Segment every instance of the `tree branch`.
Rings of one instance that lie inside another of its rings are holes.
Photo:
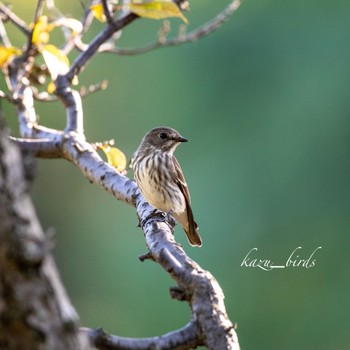
[[[86,50],[80,54],[72,65],[69,71],[66,75],[66,78],[70,81],[77,75],[79,74],[81,70],[86,64],[91,57],[99,50],[100,46],[113,36],[114,33],[120,30],[137,18],[139,17],[132,13],[128,15],[115,22],[113,26],[109,25],[100,33],[96,36],[94,40],[91,42]]]
[[[40,158],[62,158],[62,151],[61,146],[63,137],[63,133],[62,135],[58,135],[57,139],[52,140],[42,139],[26,139],[11,137],[11,140],[16,143],[19,148],[25,151],[29,152],[34,156]]]
[[[62,285],[50,252],[52,244],[44,235],[28,193],[28,184],[25,180],[26,175],[18,149],[9,141],[0,115],[0,292],[0,347],[8,350],[27,349],[51,349],[84,350],[90,349],[86,336],[79,333],[78,328],[79,319],[77,314],[70,302]]]
[[[31,34],[31,30],[27,27],[26,23],[12,12],[8,7],[4,5],[0,2],[0,14],[1,12],[4,16],[3,20],[6,21],[7,19],[9,20],[20,30],[27,36],[28,36]]]
[[[104,30],[95,37],[92,42],[88,45],[87,49],[80,54],[72,65],[69,71],[65,76],[71,82],[73,78],[80,73],[81,70],[91,58],[95,53],[99,51],[100,47],[116,33],[138,18],[140,17],[134,13],[130,13],[125,15],[125,16],[114,21],[110,21]],[[187,0],[175,0],[174,2],[179,5]]]
[[[0,38],[3,43],[5,47],[10,47],[12,46],[7,34],[6,30],[4,26],[2,18],[0,16]]]
[[[28,87],[24,87],[22,97],[17,99],[16,98],[15,103],[17,108],[17,112],[19,123],[20,133],[22,137],[30,138],[35,139],[55,139],[58,137],[62,136],[63,133],[59,131],[41,126],[39,127],[36,112],[34,106],[33,93],[31,88],[27,86]]]
[[[103,0],[105,12],[110,17],[107,25],[77,58],[66,75],[59,76],[56,81],[56,95],[66,109],[66,126],[64,131],[53,130],[39,126],[34,107],[33,92],[24,76],[25,68],[31,67],[29,53],[20,57],[11,64],[9,75],[13,89],[12,101],[16,104],[22,138],[13,140],[17,145],[39,157],[61,157],[73,163],[87,179],[101,187],[116,198],[135,207],[145,236],[148,253],[143,256],[143,260],[148,259],[157,262],[176,282],[178,286],[173,291],[173,296],[180,300],[187,300],[192,311],[192,318],[189,324],[181,329],[160,337],[130,340],[130,339],[107,335],[101,331],[84,330],[94,344],[102,349],[130,348],[135,349],[146,349],[163,344],[162,349],[184,349],[202,344],[211,349],[228,349],[239,350],[238,338],[233,325],[228,317],[223,300],[224,296],[218,283],[213,276],[188,257],[182,248],[176,242],[173,235],[174,220],[161,212],[154,212],[154,208],[146,202],[134,181],[120,174],[111,166],[102,160],[92,145],[86,141],[83,128],[83,113],[80,93],[71,89],[70,84],[74,76],[78,74],[92,57],[114,34],[139,17],[132,13],[126,14],[121,18],[114,20],[108,11],[107,2]],[[235,0],[212,21],[185,36],[186,41],[196,40],[218,28],[238,7],[241,1]],[[61,301],[60,315],[72,315],[69,305]],[[64,301],[65,297],[60,286],[53,283],[53,287]],[[40,15],[43,1],[39,0],[35,18]],[[180,4],[185,0],[176,0],[175,3]],[[56,278],[53,272],[52,278]]]
[[[66,125],[65,132],[69,132],[73,131],[83,135],[84,130],[83,123],[83,115],[82,104],[80,95],[77,91],[73,90],[69,87],[65,77],[63,76],[59,76],[56,81],[56,94],[62,103],[65,107],[66,111]]]
[[[107,20],[107,23],[111,26],[115,25],[114,24],[114,21],[108,6],[107,1],[108,0],[101,0],[102,6],[103,6],[104,14]]]
[[[241,4],[241,0],[233,0],[228,6],[213,19],[200,27],[186,34],[182,34],[175,38],[167,39],[163,36],[159,35],[157,40],[153,43],[147,45],[143,47],[129,48],[121,48],[117,47],[112,49],[109,48],[104,50],[105,52],[109,52],[120,55],[129,55],[129,56],[142,54],[159,48],[165,47],[178,46],[183,44],[197,41],[202,38],[210,34],[220,27],[223,23],[227,21],[232,14],[238,9]]]
[[[126,338],[107,334],[101,329],[95,329],[95,330],[84,328],[81,329],[83,333],[87,335],[91,343],[101,350],[118,350],[122,349],[127,350],[147,350],[155,348],[164,350],[185,349],[195,348],[200,345],[202,345],[198,337],[196,325],[192,322],[191,322],[184,327],[178,330],[160,336],[148,338]]]
[[[239,345],[237,335],[232,324],[227,315],[223,301],[224,297],[223,293],[218,283],[215,279],[209,272],[204,270],[196,263],[188,257],[182,248],[174,240],[171,225],[165,220],[163,222],[158,219],[150,218],[144,222],[143,227],[145,234],[147,245],[155,261],[159,263],[171,276],[175,280],[186,295],[189,301],[193,315],[193,319],[197,322],[200,336],[206,346],[210,349],[230,349],[239,350]],[[137,201],[137,209],[138,213],[141,217],[148,216],[148,209],[145,205],[144,199],[140,196]]]
[[[223,301],[223,293],[218,283],[210,273],[204,270],[186,255],[184,251],[174,240],[172,222],[164,216],[152,215],[155,209],[147,203],[140,193],[136,183],[122,175],[100,158],[93,146],[86,141],[84,135],[73,132],[66,135],[62,145],[63,157],[72,162],[78,167],[86,178],[102,187],[118,199],[135,206],[144,232],[149,253],[153,259],[165,269],[184,291],[190,304],[193,314],[193,321],[198,325],[199,337],[210,349],[239,349],[238,339],[233,326],[227,315]],[[72,101],[80,102],[75,100],[72,93]]]
[[[37,6],[35,12],[34,19],[34,23],[36,23],[41,15],[42,15],[44,7],[46,1],[44,0],[37,0],[38,2],[37,1]]]

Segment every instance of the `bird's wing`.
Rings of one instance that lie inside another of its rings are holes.
[[[174,156],[172,157],[175,170],[175,181],[178,185],[185,198],[186,202],[186,203],[190,204],[190,196],[186,181],[183,174],[182,170],[176,158]]]
[[[188,222],[188,232],[186,232],[191,243],[195,245],[201,245],[202,243],[199,235],[197,231],[198,226],[194,219],[194,218],[190,203],[190,196],[188,188],[180,166],[176,158],[173,156],[173,163],[175,168],[176,178],[175,180],[180,189],[184,196],[186,204],[186,210]]]

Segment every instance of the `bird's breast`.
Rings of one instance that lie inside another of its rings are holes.
[[[156,208],[165,212],[172,210],[175,212],[182,212],[186,210],[185,201],[182,193],[175,182],[171,166],[166,167],[165,163],[169,164],[169,162],[165,162],[164,159],[160,160],[155,156],[148,159],[142,159],[138,165],[138,171],[135,171],[136,180],[142,194],[149,203]]]

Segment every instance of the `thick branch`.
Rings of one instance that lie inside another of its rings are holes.
[[[50,253],[51,243],[45,236],[37,218],[28,193],[28,185],[25,181],[25,173],[19,151],[9,140],[6,134],[0,117],[0,293],[0,347],[8,350],[29,349],[49,349],[86,350],[90,349],[87,339],[78,332],[78,317],[68,298],[62,285],[55,265]]]
[[[57,140],[33,139],[24,139],[16,138],[12,137],[11,139],[17,144],[17,146],[26,151],[31,153],[33,156],[41,158],[62,158],[62,150],[61,148],[62,138],[60,135]]]

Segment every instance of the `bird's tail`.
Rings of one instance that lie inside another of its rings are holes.
[[[185,229],[184,227],[189,243],[193,246],[198,246],[198,247],[202,246],[202,240],[200,235],[199,234],[198,230],[198,226],[196,222],[194,220],[192,225],[189,225],[188,229]]]
[[[192,211],[190,206],[188,206],[186,211],[178,215],[174,212],[173,215],[183,228],[185,232],[189,242],[192,246],[198,246],[198,247],[202,246],[202,240],[200,235],[199,235],[197,223],[194,220]]]

